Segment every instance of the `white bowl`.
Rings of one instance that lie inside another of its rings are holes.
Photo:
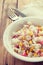
[[[43,25],[43,18],[35,17],[25,17],[27,18],[23,18],[16,21],[10,24],[6,29],[4,33],[3,38],[4,45],[8,52],[13,56],[23,61],[30,62],[38,62],[43,61],[43,57],[32,57],[34,58],[26,57],[22,56],[13,51],[11,44],[11,39],[12,33],[13,31],[17,31],[17,30],[21,29],[26,22],[30,22],[30,21],[35,24],[39,25]]]

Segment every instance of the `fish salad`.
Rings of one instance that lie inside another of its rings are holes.
[[[43,57],[43,26],[33,24],[30,22],[31,23],[27,22],[28,23],[24,24],[23,28],[22,28],[16,32],[13,32],[12,41],[12,46],[14,50],[14,52],[15,52],[23,56],[28,57]]]

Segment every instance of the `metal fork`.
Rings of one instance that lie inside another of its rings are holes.
[[[26,17],[26,15],[19,10],[15,8],[16,9],[12,8],[9,8],[7,14],[10,19],[14,21],[18,19],[20,17]]]

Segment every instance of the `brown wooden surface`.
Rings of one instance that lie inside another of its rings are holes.
[[[0,0],[0,65],[4,65],[8,64],[9,65],[43,65],[43,62],[37,63],[30,63],[32,62],[29,63],[19,60],[10,55],[5,48],[3,44],[3,38],[2,40],[3,34],[3,33],[5,29],[9,24],[10,22],[11,24],[11,20],[9,19],[8,18],[6,14],[7,13],[8,3],[12,4],[11,3],[11,2],[14,3],[17,1],[15,0],[10,1],[12,0],[7,1],[9,0]],[[19,0],[19,8],[20,10],[23,6],[24,5],[30,2],[31,1],[27,0],[25,1],[27,2],[24,2],[25,0],[22,1]]]

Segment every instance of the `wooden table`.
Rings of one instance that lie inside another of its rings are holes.
[[[35,63],[28,62],[30,63],[22,61],[15,58],[8,53],[3,44],[3,38],[2,40],[3,34],[3,33],[5,29],[11,22],[12,21],[8,18],[6,12],[7,14],[7,11],[8,5],[5,4],[8,3],[8,1],[8,0],[4,1],[6,0],[2,1],[4,0],[0,0],[0,65],[43,65],[43,62]],[[22,6],[20,7],[19,5],[19,8],[22,8],[23,4],[23,0],[22,3],[20,0],[18,1],[22,4],[18,4]],[[30,0],[27,0],[27,4],[29,1]],[[10,1],[12,0],[9,0],[9,3]],[[13,1],[14,1],[15,0],[13,0]],[[26,2],[25,1],[25,3],[26,3]]]

